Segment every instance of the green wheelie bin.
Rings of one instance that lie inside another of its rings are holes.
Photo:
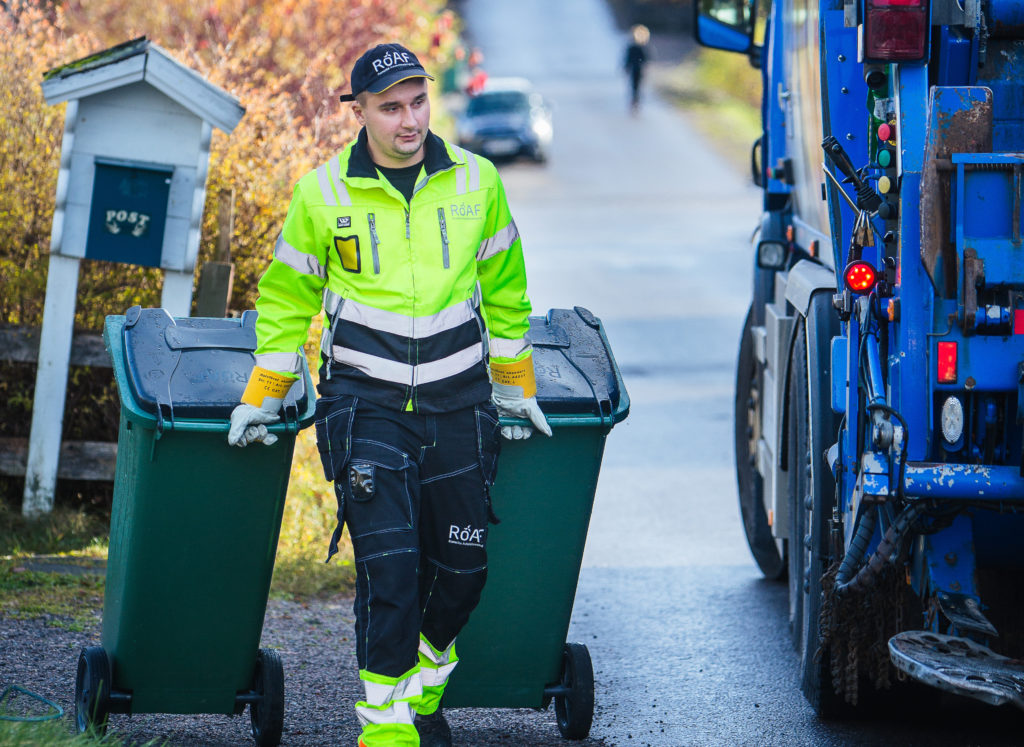
[[[277,745],[283,727],[284,681],[281,660],[274,650],[259,648],[296,434],[312,422],[315,402],[307,370],[283,404],[282,422],[268,427],[279,439],[274,445],[240,449],[226,444],[230,413],[241,397],[253,364],[256,313],[248,310],[239,319],[171,318],[165,310],[134,307],[122,316],[108,316],[103,333],[122,402],[101,637],[101,645],[82,649],[76,679],[76,725],[79,731],[105,731],[108,713],[200,713],[239,714],[249,705],[254,740],[260,745]]]
[[[587,646],[566,640],[606,437],[614,425],[628,416],[629,399],[600,321],[584,308],[550,310],[546,317],[531,317],[529,335],[533,345],[538,400],[554,433],[550,439],[539,434],[523,441],[503,441],[496,481],[490,493],[499,523],[490,527],[488,539],[488,578],[480,603],[456,641],[460,662],[447,685],[443,707],[516,707],[545,708],[554,700],[559,731],[568,739],[584,739],[589,733],[594,711],[594,675]],[[502,419],[503,426],[526,422]]]

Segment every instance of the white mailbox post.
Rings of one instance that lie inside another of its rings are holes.
[[[142,37],[52,70],[45,74],[42,89],[47,104],[67,103],[50,247],[48,275],[22,511],[28,517],[51,511],[56,484],[80,260],[103,260],[163,268],[164,274],[161,304],[174,316],[190,315],[193,276],[199,248],[212,127],[231,133],[245,112],[237,99],[171,58],[164,49]]]

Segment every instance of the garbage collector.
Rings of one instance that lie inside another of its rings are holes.
[[[530,310],[521,242],[495,167],[487,160],[450,144],[429,130],[428,74],[412,52],[394,43],[375,46],[355,61],[348,100],[362,131],[340,154],[298,180],[272,260],[259,284],[256,363],[241,402],[232,412],[229,442],[239,446],[275,440],[265,425],[277,421],[279,405],[296,377],[311,318],[323,307],[325,314],[315,427],[325,475],[335,483],[339,519],[327,558],[336,553],[343,523],[349,526],[357,573],[355,604],[357,655],[366,698],[356,704],[363,745],[451,745],[450,730],[438,704],[456,662],[455,638],[478,602],[485,580],[489,495],[500,445],[498,416],[526,419],[533,425],[500,428],[505,438],[528,438],[533,428],[552,434],[536,401],[531,345],[526,335]]]

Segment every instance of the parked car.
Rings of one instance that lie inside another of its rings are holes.
[[[542,96],[534,90],[529,81],[523,78],[492,78],[487,80],[481,92],[471,97],[458,123],[458,141],[461,146],[486,157],[511,158],[524,155],[542,163],[547,159],[553,132],[551,113]]]

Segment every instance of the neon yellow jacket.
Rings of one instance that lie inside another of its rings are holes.
[[[365,130],[344,151],[298,181],[272,261],[259,284],[256,366],[282,373],[296,373],[311,319],[323,307],[326,313],[321,349],[321,394],[355,394],[382,405],[425,413],[445,412],[476,404],[489,398],[487,359],[499,364],[523,361],[532,352],[526,335],[530,310],[521,242],[506,201],[503,185],[492,163],[428,133],[423,166],[410,202],[376,171],[370,158]]]

